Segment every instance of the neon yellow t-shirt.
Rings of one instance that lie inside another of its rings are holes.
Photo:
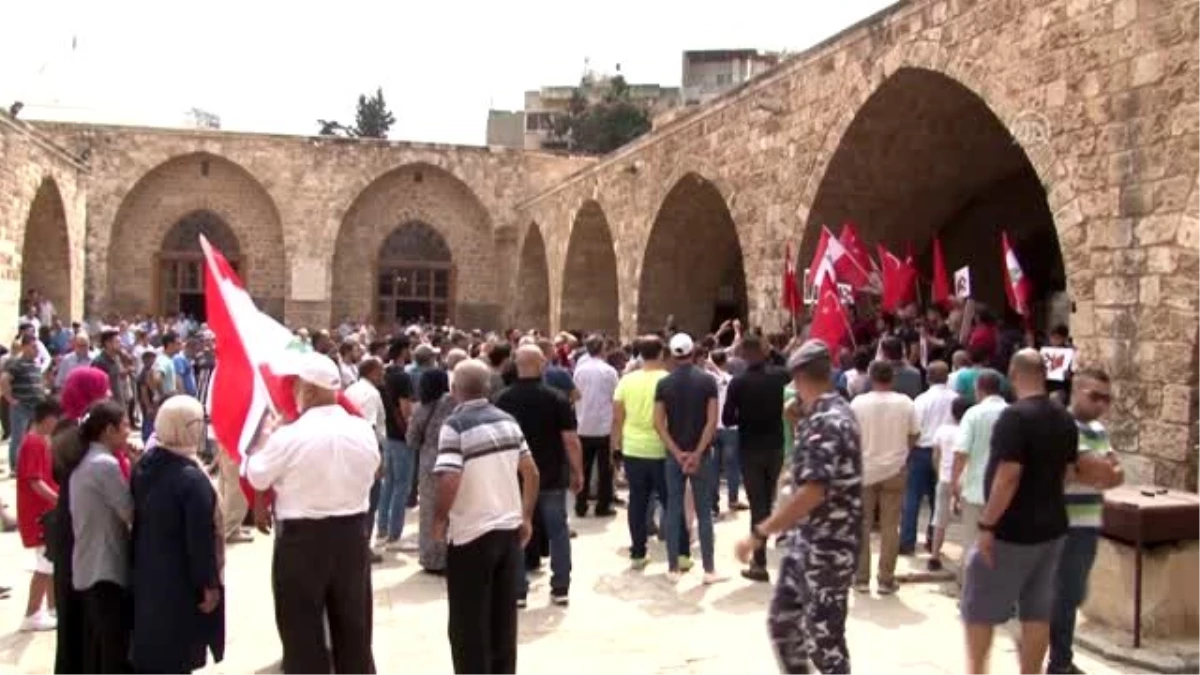
[[[622,454],[627,457],[650,459],[663,459],[666,455],[665,448],[654,427],[654,408],[656,388],[659,381],[668,375],[665,370],[638,370],[628,374],[621,378],[614,393],[614,401],[623,403],[625,414],[622,433],[623,439]]]

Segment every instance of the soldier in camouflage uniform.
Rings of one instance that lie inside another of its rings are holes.
[[[807,673],[810,660],[822,673],[849,673],[850,664],[845,635],[848,593],[856,567],[860,543],[862,514],[860,433],[853,412],[831,385],[831,355],[823,342],[811,339],[793,354],[788,364],[804,414],[796,430],[790,477],[795,493],[769,517],[755,526],[753,534],[738,544],[737,557],[745,559],[757,544],[785,530],[789,536],[769,614],[769,630],[783,673]]]

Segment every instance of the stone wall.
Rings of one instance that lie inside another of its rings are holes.
[[[252,293],[268,304],[278,304],[288,323],[326,326],[334,309],[335,278],[346,279],[337,294],[338,311],[360,314],[373,304],[371,256],[340,268],[334,262],[340,232],[347,230],[348,251],[336,260],[351,261],[409,216],[420,215],[456,245],[460,321],[487,326],[503,318],[516,261],[499,260],[506,229],[514,228],[514,204],[593,160],[510,150],[325,137],[303,137],[55,123],[41,123],[39,130],[77,155],[87,155],[91,173],[88,191],[87,300],[89,311],[152,309],[153,272],[149,270],[166,228],[191,209],[206,208],[217,212],[237,233],[248,259],[247,282]],[[429,179],[419,190],[402,179],[422,169]]]
[[[84,259],[83,248],[86,214],[85,174],[79,162],[24,123],[0,111],[0,202],[0,341],[7,343],[15,333],[23,293],[34,287],[54,303],[59,313],[65,317],[80,318],[83,310]]]
[[[860,217],[869,243],[919,240],[954,222],[972,196],[1028,165],[1040,183],[1062,254],[1067,292],[1076,309],[1070,322],[1084,362],[1103,365],[1116,377],[1118,397],[1110,424],[1134,479],[1195,488],[1197,444],[1198,205],[1196,164],[1200,161],[1197,3],[1154,0],[913,1],[900,3],[780,65],[751,84],[676,119],[522,205],[521,211],[544,228],[549,265],[552,317],[569,316],[575,309],[562,307],[567,277],[587,270],[566,259],[583,204],[598,204],[614,244],[617,279],[590,278],[583,286],[615,283],[622,333],[629,337],[639,328],[643,271],[655,262],[644,257],[664,198],[685,175],[698,174],[722,194],[741,247],[750,322],[772,328],[782,325],[780,276],[786,241],[813,243],[820,225]],[[681,246],[698,233],[674,236]],[[1018,151],[997,153],[1006,144]]]

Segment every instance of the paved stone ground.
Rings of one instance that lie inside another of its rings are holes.
[[[519,670],[524,673],[693,673],[778,672],[764,629],[770,587],[741,580],[731,545],[747,526],[748,513],[725,518],[717,524],[717,569],[732,574],[730,581],[706,588],[699,584],[699,566],[675,587],[666,583],[665,551],[660,543],[652,548],[653,563],[642,573],[629,572],[624,552],[628,536],[623,510],[617,518],[576,520],[573,525],[580,535],[573,543],[575,568],[570,608],[549,606],[547,576],[533,577],[529,608],[521,613]],[[907,583],[895,597],[852,595],[848,635],[854,669],[859,672],[955,673],[964,671],[964,647],[955,601],[938,583]],[[413,553],[389,553],[387,562],[375,569],[375,655],[380,672],[453,672],[445,634],[446,616],[443,580],[420,573]],[[258,536],[254,542],[230,547],[227,564],[229,638],[225,662],[208,667],[211,673],[278,672],[280,649],[274,624],[269,579],[271,548],[268,537]],[[0,602],[0,672],[48,673],[53,669],[54,633],[24,634],[15,632],[24,607],[30,556],[15,534],[0,536],[0,583],[14,587],[11,598]],[[999,631],[993,658],[994,672],[1017,672],[1013,642],[1006,632]],[[1088,673],[1123,672],[1082,653],[1077,662]],[[5,503],[13,504],[13,482],[5,479],[0,486]],[[415,518],[410,517],[406,538],[415,534]]]

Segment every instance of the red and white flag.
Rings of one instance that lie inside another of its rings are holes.
[[[826,276],[830,276],[835,285],[842,280],[841,276],[842,270],[849,262],[849,254],[839,240],[833,236],[827,226],[822,226],[820,237],[810,268],[810,282],[814,288],[820,289]]]
[[[1010,245],[1006,232],[1002,232],[1002,245],[1005,274],[1005,287],[1008,303],[1016,313],[1028,318],[1028,305],[1031,288],[1030,280],[1025,276],[1014,251]]]
[[[207,321],[214,336],[217,363],[212,374],[206,403],[213,435],[236,463],[254,443],[266,414],[272,410],[289,422],[299,416],[292,390],[294,376],[276,375],[289,357],[307,350],[306,346],[284,326],[258,309],[225,257],[201,235],[201,245],[206,258],[205,293]],[[340,404],[354,414],[359,414],[356,408],[339,394]]]
[[[824,275],[822,280],[813,316],[810,332],[810,338],[817,339],[824,341],[831,353],[836,354],[841,341],[849,329],[849,323],[842,304],[839,291],[833,278],[829,275]]]
[[[783,283],[783,294],[782,303],[793,317],[798,313],[802,304],[802,300],[797,281],[795,262],[792,253],[791,243],[789,242],[786,247]]]
[[[847,254],[839,267],[835,264],[840,282],[848,284],[856,291],[872,286],[871,274],[875,266],[865,245],[859,237],[853,223],[845,222],[838,239]]]

